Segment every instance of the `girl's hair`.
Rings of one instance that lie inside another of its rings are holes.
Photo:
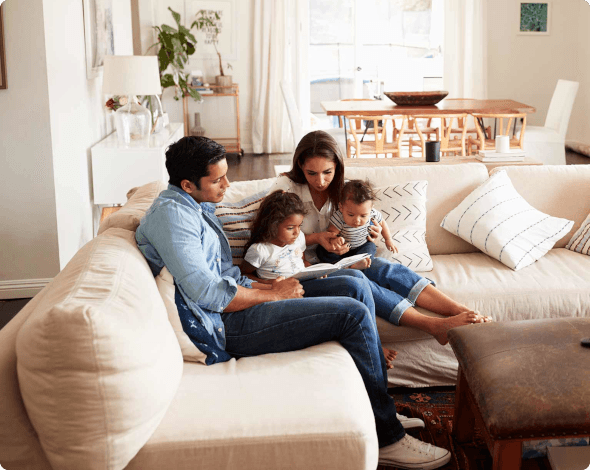
[[[342,188],[340,202],[343,203],[349,200],[358,205],[370,200],[374,202],[377,198],[369,182],[356,179],[354,180],[347,181]]]
[[[321,157],[335,163],[335,172],[334,177],[327,189],[330,201],[332,202],[333,207],[337,207],[341,190],[344,183],[344,167],[343,158],[338,145],[335,139],[324,131],[319,130],[306,134],[300,141],[294,153],[292,169],[284,174],[294,182],[300,184],[308,184],[302,169],[307,159],[315,157]]]
[[[295,214],[305,215],[306,213],[303,202],[296,194],[287,192],[281,190],[277,190],[267,195],[261,204],[257,213],[250,226],[251,234],[250,238],[244,247],[244,253],[246,253],[250,246],[255,243],[262,243],[269,242],[276,238],[278,231],[278,226],[287,218]]]

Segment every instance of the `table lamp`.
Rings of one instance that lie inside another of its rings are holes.
[[[125,145],[135,141],[141,141],[147,144],[152,126],[150,111],[138,102],[137,95],[160,95],[162,92],[159,74],[157,56],[106,56],[104,62],[103,93],[110,95],[127,95],[127,104],[115,111],[115,124],[119,141]]]

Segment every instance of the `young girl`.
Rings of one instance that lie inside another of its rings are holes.
[[[388,226],[381,213],[372,207],[376,198],[375,194],[369,183],[359,180],[350,180],[343,185],[340,196],[340,202],[337,209],[330,218],[330,223],[327,230],[343,237],[350,250],[342,255],[330,252],[320,245],[315,250],[320,261],[334,264],[343,258],[363,253],[369,253],[372,257],[363,260],[351,267],[358,269],[364,269],[370,266],[370,261],[376,253],[376,244],[368,239],[370,226],[379,224],[382,229],[381,234],[385,240],[385,244],[388,250],[394,252],[398,251],[391,237],[391,233]]]
[[[288,277],[304,269],[309,263],[304,260],[303,253],[306,247],[305,236],[301,230],[301,225],[306,213],[302,201],[297,195],[279,190],[270,194],[263,200],[256,216],[251,225],[251,237],[244,247],[245,255],[240,268],[243,274],[250,275],[256,272],[257,277],[263,280],[271,280],[281,276]]]
[[[311,264],[304,259],[304,252],[306,248],[305,236],[301,228],[306,211],[302,201],[296,194],[278,190],[268,195],[261,204],[257,214],[251,224],[251,237],[244,247],[245,255],[240,267],[242,273],[260,282],[268,283],[281,276],[288,277],[300,271]],[[392,361],[396,358],[397,352],[387,348],[383,348],[388,370],[393,367]],[[317,280],[303,281],[303,286],[312,287],[308,284]],[[258,279],[254,277],[253,272],[257,275]],[[308,294],[312,291],[306,288]]]

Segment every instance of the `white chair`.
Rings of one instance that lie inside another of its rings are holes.
[[[281,80],[280,85],[287,109],[292,131],[295,147],[297,146],[303,136],[313,130],[303,125],[302,119],[296,104],[295,99],[290,87],[289,83]],[[340,128],[321,129],[332,136],[338,144],[343,157],[346,155],[346,145],[344,129]]]
[[[536,126],[527,126],[524,138],[524,150],[526,155],[542,162],[547,165],[565,165],[565,139],[569,121],[573,105],[579,86],[579,82],[568,81],[559,79],[549,106],[544,127]]]

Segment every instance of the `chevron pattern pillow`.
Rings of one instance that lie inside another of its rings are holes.
[[[566,246],[567,249],[583,254],[590,255],[590,213],[584,221],[581,226],[576,232]]]
[[[428,182],[427,180],[405,182],[407,183],[392,185],[375,189],[377,199],[374,204],[374,208],[382,213],[384,219],[387,223],[399,253],[390,253],[385,246],[383,239],[379,240],[377,244],[377,256],[389,259],[399,263],[417,272],[424,272],[433,270],[433,264],[425,241],[426,227],[426,197]]]
[[[505,170],[501,170],[495,173],[462,201],[458,206],[446,215],[441,223],[441,227],[475,246],[485,253],[501,262],[515,271],[519,270],[533,263],[542,257],[553,247],[555,243],[570,231],[575,222],[550,216],[532,207],[515,189]]]

